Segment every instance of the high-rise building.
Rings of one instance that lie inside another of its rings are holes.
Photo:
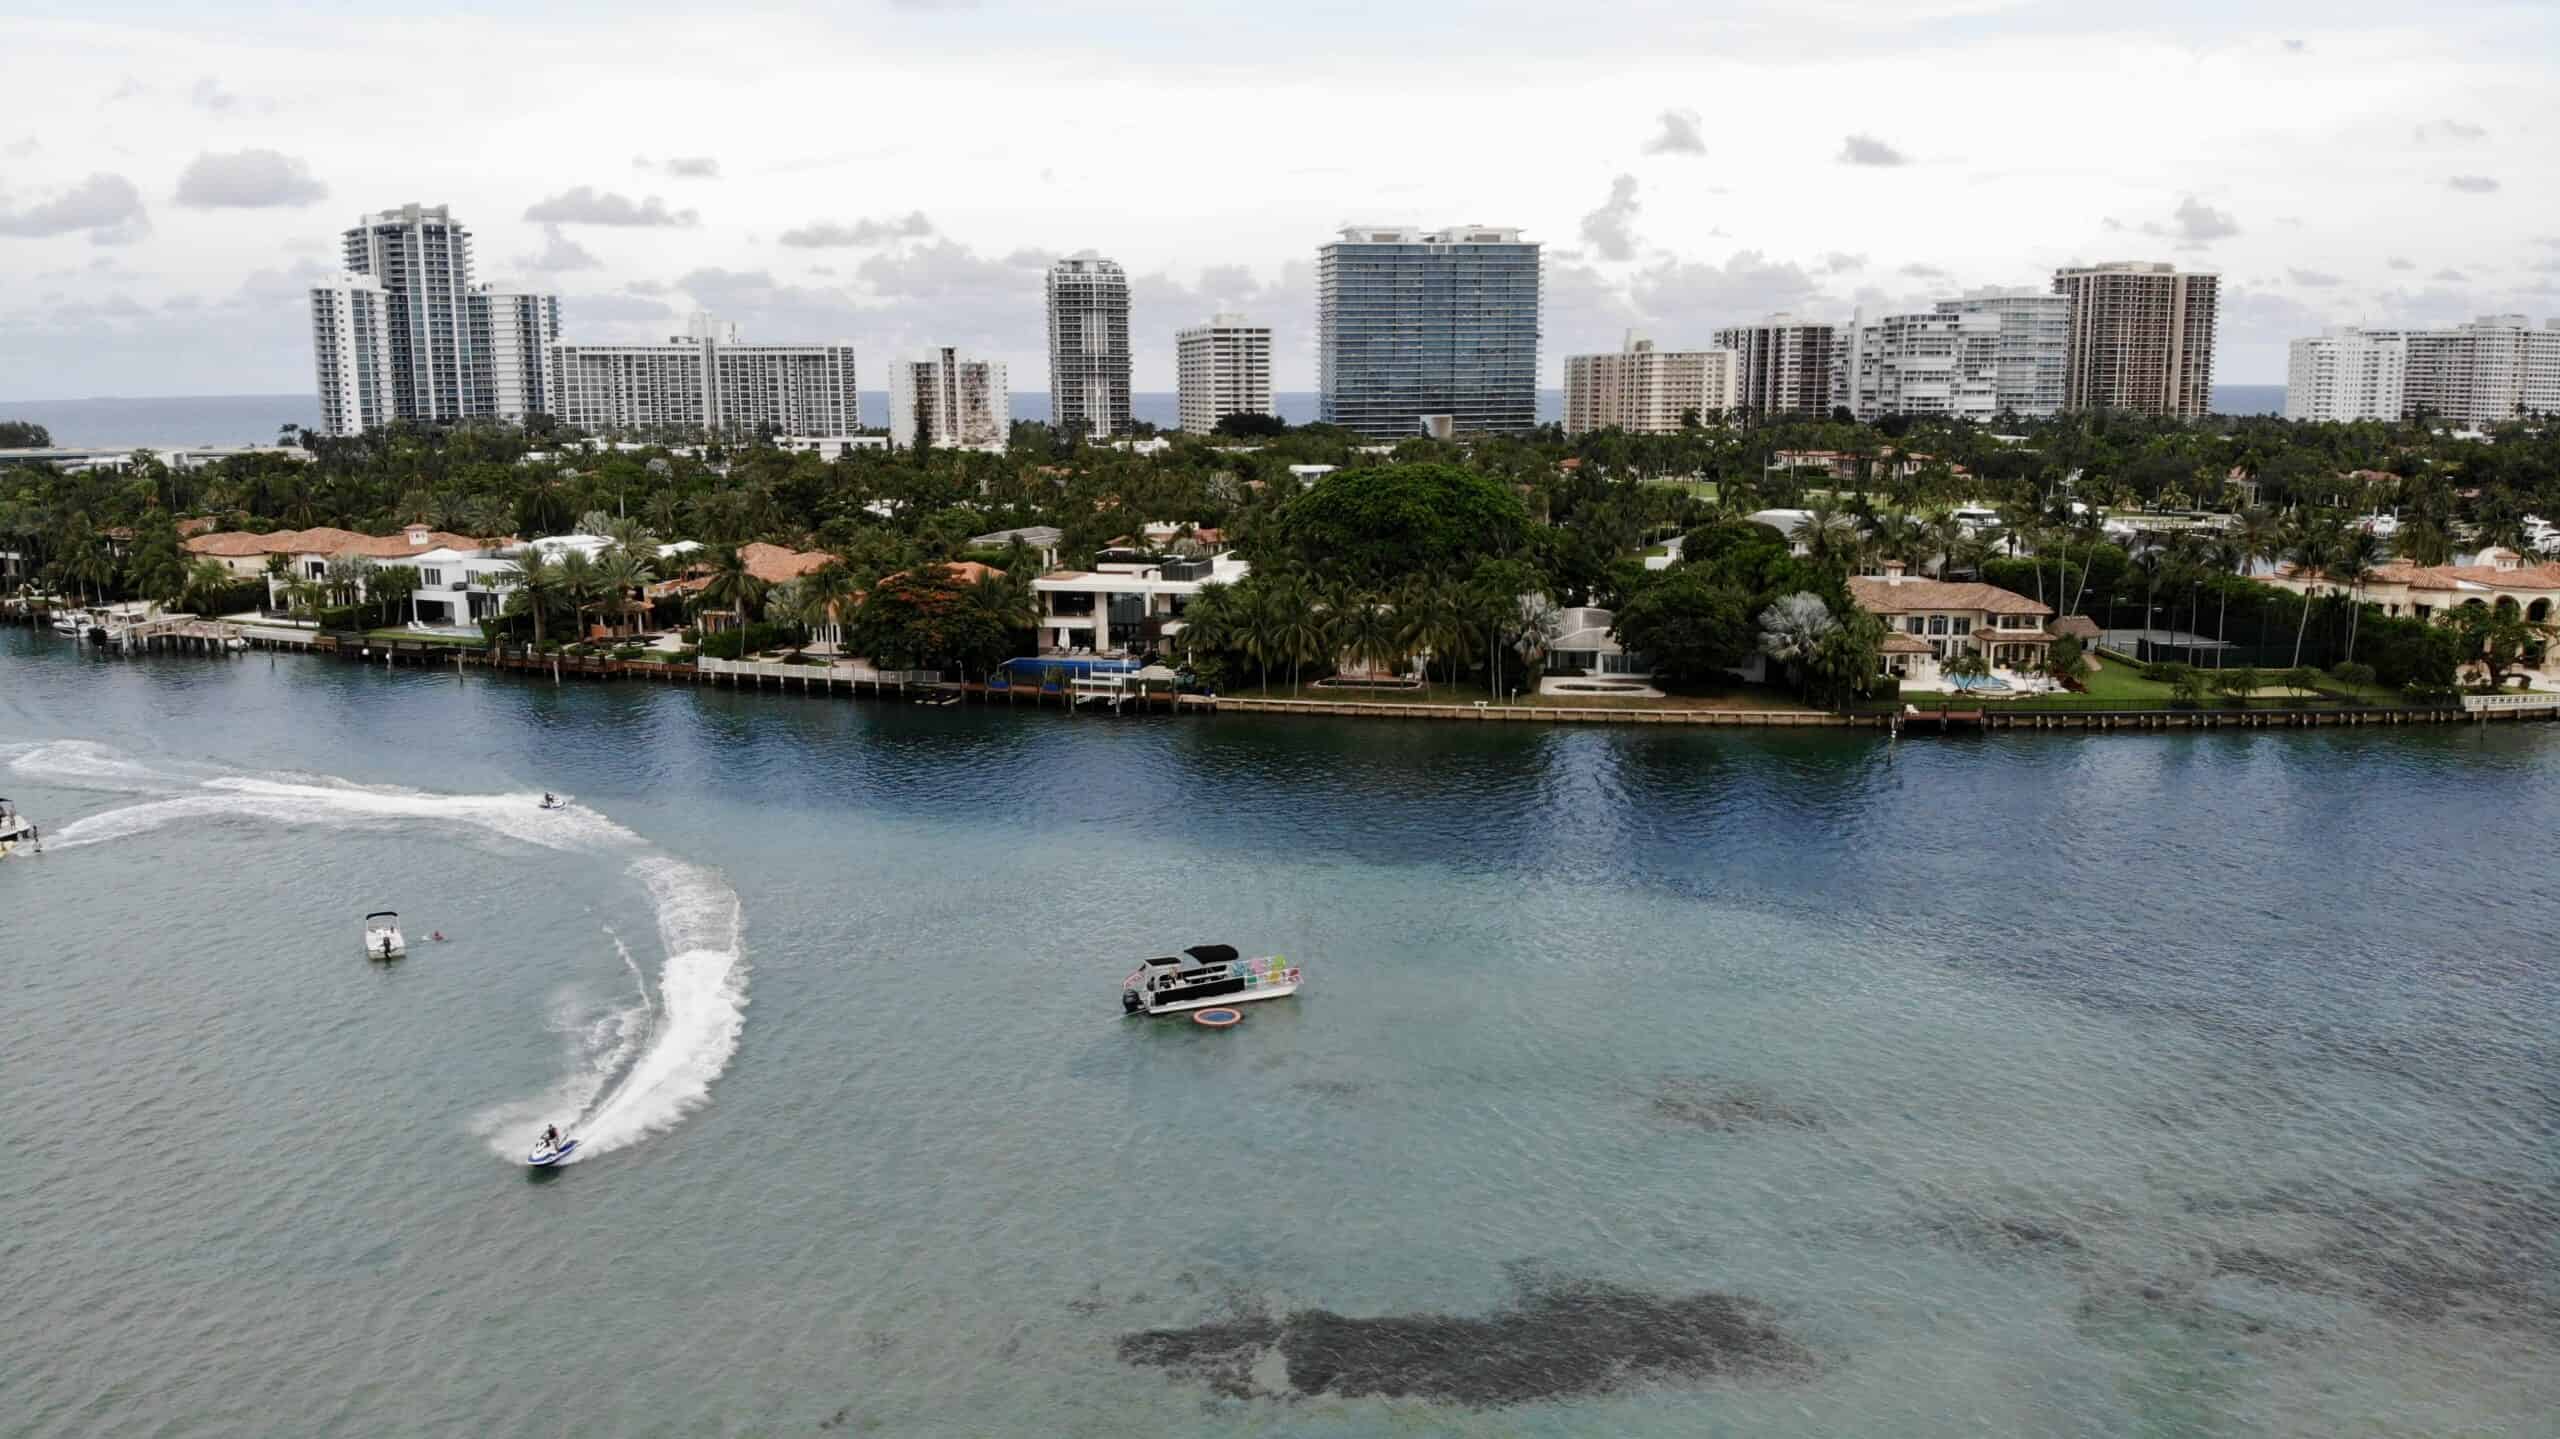
[[[1000,451],[1007,445],[1011,421],[1005,363],[967,358],[955,348],[945,346],[928,358],[901,361],[893,364],[890,379],[890,444],[909,450],[923,444],[934,448]]]
[[[2407,331],[2331,327],[2320,336],[2295,339],[2290,343],[2284,415],[2290,421],[2398,420],[2402,418],[2410,346]]]
[[[1692,417],[1709,422],[1738,408],[1740,392],[1739,356],[1727,350],[1662,351],[1643,335],[1629,331],[1619,352],[1568,356],[1566,360],[1564,426],[1567,435],[1614,427],[1637,433],[1669,433],[1683,428]]]
[[[1054,263],[1046,274],[1051,391],[1051,423],[1062,433],[1100,439],[1129,430],[1131,417],[1130,293],[1126,276],[1119,264],[1088,251]]]
[[[1994,313],[1933,311],[1882,316],[1870,321],[1861,313],[1839,329],[1834,372],[1833,404],[1868,422],[1887,415],[1936,416],[1986,422],[1999,413],[2001,317]]]
[[[1740,366],[1740,407],[1758,415],[1823,415],[1830,409],[1840,328],[1827,323],[1802,321],[1782,312],[1757,323],[1720,329],[1713,336],[1716,347],[1736,352]]]
[[[498,289],[485,284],[468,295],[468,308],[479,350],[486,357],[484,391],[474,411],[522,425],[532,415],[549,413],[547,370],[550,348],[559,341],[559,302],[555,295]]]
[[[341,236],[346,275],[369,280],[380,321],[379,404],[352,400],[349,349],[322,343],[324,335],[348,336],[359,304],[344,280],[313,288],[311,295],[324,424],[335,434],[354,434],[397,420],[437,424],[490,415],[517,421],[544,410],[548,398],[543,351],[558,335],[557,297],[471,286],[471,234],[445,207],[414,204],[368,215]]]
[[[2479,429],[2528,415],[2560,413],[2560,319],[2536,330],[2524,315],[2493,315],[2451,328],[2405,331],[2407,351],[2403,416],[2426,415],[2461,427]]]
[[[1392,438],[1441,430],[1451,433],[1519,433],[1535,426],[1541,283],[1540,244],[1522,240],[1517,229],[1465,225],[1431,232],[1413,228],[1351,227],[1320,248],[1318,286],[1318,372],[1321,419],[1372,436]]]
[[[2110,262],[2056,271],[2052,290],[2073,300],[2064,403],[2067,409],[2112,408],[2146,414],[2196,417],[2210,412],[2219,276],[2207,273],[2179,273],[2169,263]]]
[[[475,413],[483,360],[475,344],[469,309],[471,243],[468,229],[450,217],[448,207],[413,204],[365,216],[342,236],[346,271],[376,277],[384,291],[394,418],[425,422],[451,422]]]
[[[1935,307],[1941,314],[1996,315],[2000,321],[1996,412],[2027,418],[2049,417],[2063,409],[2069,363],[2072,302],[2070,296],[2034,290],[1989,288],[1971,291],[1959,299],[1939,301]]]
[[[353,436],[387,424],[393,415],[384,287],[373,276],[349,273],[309,290],[322,433],[335,437]]]
[[[1214,430],[1220,420],[1231,414],[1273,415],[1271,370],[1272,334],[1267,326],[1250,324],[1242,314],[1222,313],[1204,324],[1177,331],[1177,390],[1179,427],[1188,433],[1205,434]]]
[[[593,433],[663,436],[847,435],[860,427],[854,353],[850,345],[749,345],[740,343],[736,327],[718,325],[709,315],[695,314],[686,334],[657,345],[552,345],[546,378],[555,415],[564,426]]]

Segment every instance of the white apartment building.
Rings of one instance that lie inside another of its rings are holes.
[[[1959,299],[1938,301],[1934,308],[1941,314],[1997,316],[1999,320],[1997,412],[2031,419],[2058,414],[2065,404],[2073,303],[2071,296],[2030,289],[1987,288],[1968,292]]]
[[[2196,417],[2209,413],[2218,312],[2218,274],[2182,272],[2163,262],[2119,262],[2056,270],[2052,291],[2073,301],[2063,404],[2070,409],[2118,409],[2142,414]]]
[[[1739,406],[1759,415],[1822,415],[1831,403],[1840,327],[1825,323],[1803,321],[1781,312],[1754,324],[1722,328],[1714,334],[1715,347],[1737,353],[1741,367]]]
[[[468,309],[483,342],[485,383],[479,411],[520,425],[535,414],[549,414],[547,371],[550,349],[559,339],[559,301],[555,295],[507,290],[484,284],[470,294]]]
[[[1272,333],[1268,326],[1250,324],[1242,314],[1222,313],[1203,324],[1177,331],[1177,391],[1179,428],[1191,434],[1206,434],[1214,431],[1219,421],[1231,414],[1274,415],[1271,372]]]
[[[393,418],[447,423],[473,414],[482,363],[469,313],[471,242],[468,229],[450,216],[448,207],[413,204],[366,215],[342,236],[346,272],[376,277],[384,291]]]
[[[2331,327],[2320,336],[2295,339],[2290,343],[2284,416],[2291,421],[2396,421],[2403,416],[2409,344],[2407,332]]]
[[[1932,311],[1866,318],[1861,311],[1840,329],[1834,368],[1832,406],[1847,408],[1862,422],[1888,415],[1935,416],[1987,422],[1999,414],[2002,319],[1997,313]]]
[[[379,279],[367,274],[345,273],[309,291],[322,433],[335,437],[355,436],[389,423],[394,414],[385,292]]]
[[[933,448],[1001,453],[1007,446],[1011,423],[1007,368],[1004,362],[969,358],[953,347],[943,347],[929,357],[901,361],[891,366],[889,440],[898,449],[913,449],[925,444]]]
[[[2489,315],[2449,329],[2406,332],[2407,356],[2403,414],[2423,413],[2464,428],[2481,429],[2530,414],[2560,413],[2560,319],[2535,330],[2526,315]]]
[[[697,312],[685,334],[656,345],[586,345],[558,343],[551,348],[547,379],[554,391],[553,412],[564,426],[591,433],[643,436],[714,434],[745,437],[789,434],[838,435],[860,428],[854,352],[850,345],[749,345],[740,342],[737,330]]]
[[[1564,427],[1568,436],[1613,427],[1637,433],[1667,433],[1680,430],[1692,415],[1707,422],[1734,411],[1741,404],[1741,357],[1728,349],[1661,351],[1641,332],[1628,331],[1619,352],[1566,357]]]
[[[1051,389],[1051,423],[1062,433],[1100,439],[1128,431],[1131,419],[1130,291],[1122,266],[1088,251],[1055,263],[1046,274],[1046,289]]]

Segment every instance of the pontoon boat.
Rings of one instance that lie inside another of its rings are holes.
[[[369,914],[365,917],[364,948],[370,958],[391,959],[405,955],[405,939],[398,927],[396,912],[382,911]]]
[[[1243,959],[1234,948],[1223,944],[1191,947],[1180,956],[1150,959],[1125,979],[1122,998],[1124,1013],[1158,1015],[1294,995],[1301,983],[1301,971],[1278,956]]]

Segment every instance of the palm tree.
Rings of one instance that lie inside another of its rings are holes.
[[[1293,697],[1298,694],[1300,664],[1324,658],[1331,630],[1328,614],[1309,587],[1301,581],[1290,578],[1276,588],[1274,600],[1280,616],[1272,637],[1278,653],[1289,661]]]
[[[1247,582],[1248,591],[1239,620],[1239,638],[1247,655],[1257,663],[1262,693],[1268,695],[1270,662],[1284,653],[1282,633],[1287,621],[1285,599],[1275,582],[1256,580]]]
[[[842,563],[834,561],[806,575],[772,595],[772,607],[786,613],[812,635],[832,626],[842,626],[853,614],[863,592],[850,569]],[[838,651],[842,653],[842,635],[839,629]]]
[[[2325,567],[2331,548],[2331,537],[2324,531],[2311,525],[2297,523],[2287,532],[2284,549],[2304,587],[2302,594],[2303,604],[2297,627],[2297,636],[2292,658],[2292,668],[2301,668],[2301,652],[2309,614],[2315,594],[2313,586],[2325,577]]]
[[[632,613],[643,607],[637,595],[655,578],[655,569],[650,557],[631,547],[618,544],[604,551],[595,563],[595,577],[602,592],[611,597],[616,633],[624,632]]]
[[[560,589],[573,611],[573,629],[582,641],[586,635],[585,614],[603,598],[606,588],[598,573],[594,560],[582,549],[570,549],[563,552],[557,562]]]
[[[187,567],[178,599],[181,608],[196,614],[206,614],[219,605],[235,583],[232,575],[219,560],[208,558],[199,558]]]
[[[1823,640],[1839,625],[1819,596],[1801,591],[1783,596],[1763,611],[1757,619],[1761,630],[1760,645],[1763,654],[1784,664],[1800,691],[1807,667],[1819,652]]]
[[[509,566],[496,576],[508,592],[503,613],[511,617],[520,613],[529,613],[533,619],[534,643],[538,650],[545,642],[545,612],[558,604],[561,594],[561,576],[559,567],[539,549],[526,545],[509,554]]]
[[[1341,613],[1339,635],[1344,653],[1353,660],[1373,668],[1390,665],[1398,656],[1395,616],[1377,594],[1361,593],[1351,598]]]
[[[705,552],[710,575],[698,598],[704,606],[735,611],[742,628],[750,622],[768,586],[752,573],[737,546],[724,544]]]
[[[2380,539],[2368,530],[2358,528],[2347,532],[2336,552],[2337,575],[2349,585],[2350,621],[2345,657],[2347,662],[2353,661],[2356,638],[2360,627],[2362,589],[2375,578],[2375,569],[2385,549]]]

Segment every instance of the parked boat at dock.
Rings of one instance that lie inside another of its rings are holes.
[[[1201,945],[1185,950],[1181,956],[1148,959],[1124,980],[1122,999],[1125,1014],[1160,1015],[1283,997],[1296,993],[1302,982],[1301,971],[1279,956],[1243,958],[1229,945]]]

